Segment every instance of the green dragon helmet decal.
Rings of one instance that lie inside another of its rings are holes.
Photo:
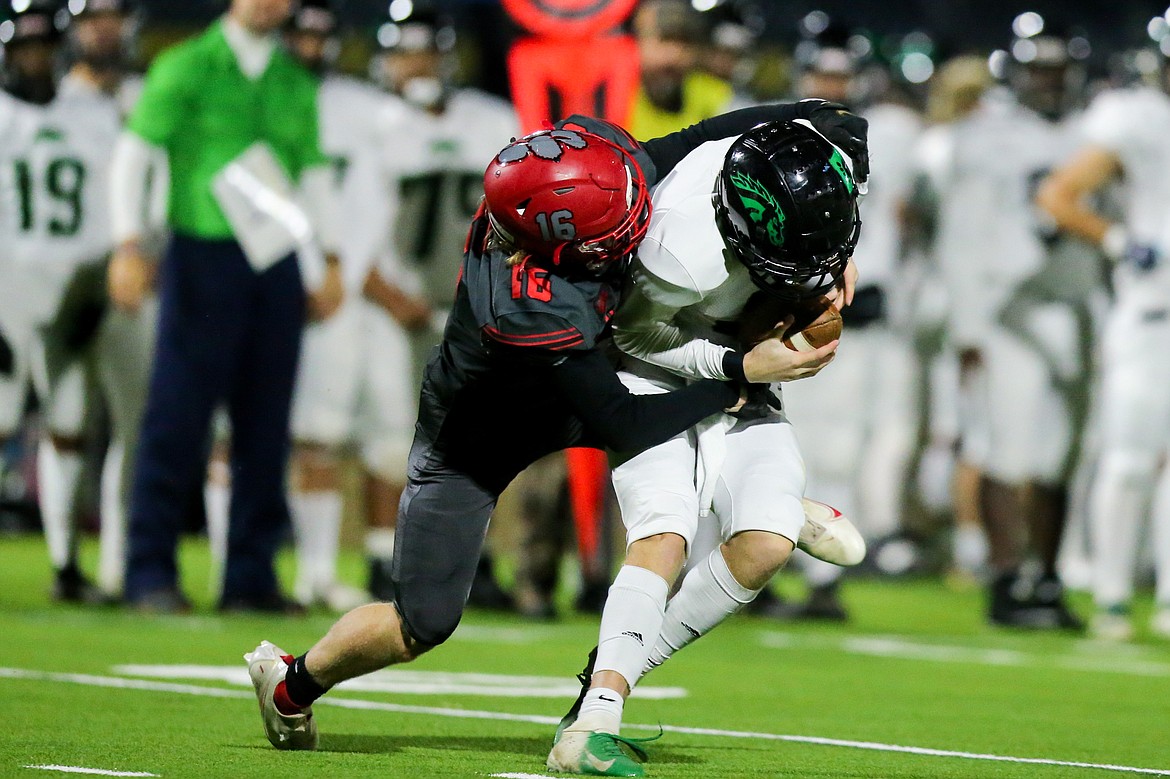
[[[829,163],[840,176],[844,182],[848,193],[853,194],[856,189],[856,185],[852,176],[839,149],[834,148],[832,155],[830,156]]]
[[[761,183],[744,173],[737,171],[730,176],[731,181],[738,191],[740,198],[748,210],[752,222],[758,225],[762,223],[768,238],[772,245],[778,248],[784,244],[784,224],[786,217],[777,200]]]

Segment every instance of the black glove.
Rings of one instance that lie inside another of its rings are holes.
[[[771,390],[770,384],[747,384],[747,400],[739,410],[729,413],[738,419],[746,421],[752,421],[762,419],[770,415],[774,411],[780,411],[782,407],[780,399]]]
[[[813,107],[809,113],[809,120],[815,129],[850,156],[853,163],[854,178],[859,183],[865,183],[869,177],[868,126],[867,120],[850,112],[846,105],[819,100],[819,105]]]

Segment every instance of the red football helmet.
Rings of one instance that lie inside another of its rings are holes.
[[[648,229],[651,208],[648,187],[639,165],[626,150],[598,135],[583,131],[563,129],[539,131],[512,142],[495,157],[485,172],[484,187],[488,213],[493,229],[518,249],[546,259],[563,270],[582,269],[594,274],[632,254]]]

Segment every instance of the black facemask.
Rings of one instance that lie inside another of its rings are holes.
[[[55,98],[57,86],[55,80],[52,76],[40,77],[26,77],[13,70],[9,70],[4,73],[3,80],[3,87],[5,91],[22,101],[38,105],[45,105],[51,102]]]

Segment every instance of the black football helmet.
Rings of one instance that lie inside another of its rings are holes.
[[[761,124],[736,140],[728,151],[713,194],[717,226],[730,253],[747,268],[756,286],[780,298],[795,301],[823,294],[835,285],[844,271],[856,245],[861,225],[857,203],[857,186],[843,153],[812,129],[796,122],[780,121]]]

